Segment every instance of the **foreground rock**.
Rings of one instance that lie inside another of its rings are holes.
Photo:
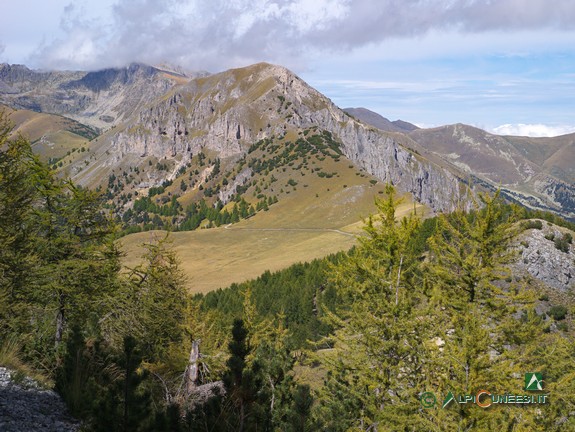
[[[520,255],[517,267],[524,269],[533,277],[562,293],[566,293],[575,286],[575,253],[574,246],[570,243],[566,243],[563,250],[554,245],[557,238],[561,239],[566,235],[575,236],[573,232],[565,228],[550,224],[540,219],[541,229],[528,229],[520,238]]]
[[[28,378],[16,380],[14,372],[0,366],[0,431],[7,432],[51,431],[65,432],[78,431],[80,426],[78,422],[69,416],[64,403],[56,393],[50,390],[41,389],[36,382]]]

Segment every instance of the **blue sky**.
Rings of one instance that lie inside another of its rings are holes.
[[[165,62],[191,70],[219,71],[260,61],[281,64],[291,69],[342,107],[367,107],[393,120],[400,118],[426,127],[461,122],[501,133],[553,135],[575,131],[575,0],[178,0],[99,0],[95,1],[43,0],[21,0],[4,4],[0,22],[0,62],[22,63],[34,68],[57,69],[96,69],[138,61],[154,64]]]

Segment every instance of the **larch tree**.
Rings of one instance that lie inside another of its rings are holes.
[[[385,199],[377,201],[378,215],[368,219],[365,229],[366,235],[359,238],[359,245],[349,259],[333,267],[333,281],[342,296],[348,296],[349,308],[326,315],[336,330],[332,340],[333,349],[320,353],[319,358],[329,372],[316,414],[323,426],[331,430],[390,430],[403,425],[421,429],[416,414],[420,408],[417,395],[425,385],[426,341],[429,337],[429,321],[425,312],[426,304],[421,277],[417,270],[418,260],[413,252],[411,240],[419,225],[419,219],[414,211],[398,221],[396,215],[398,202],[393,186],[387,186]]]
[[[497,192],[494,196],[481,193],[472,212],[458,211],[438,217],[437,231],[429,240],[430,256],[425,268],[427,282],[432,288],[431,302],[438,325],[436,336],[441,345],[432,352],[435,366],[431,369],[432,387],[444,396],[451,390],[454,394],[474,394],[483,388],[501,394],[515,389],[520,390],[524,372],[532,367],[523,354],[526,347],[542,333],[541,321],[534,312],[534,292],[525,281],[520,280],[513,272],[510,265],[517,252],[512,242],[519,231],[515,209],[504,205]],[[487,417],[480,411],[455,403],[448,410],[425,410],[425,415],[438,427],[448,427],[454,430],[467,430],[471,428],[488,429],[494,427],[510,428],[519,425],[533,427],[529,416],[523,415],[520,409],[494,410]]]

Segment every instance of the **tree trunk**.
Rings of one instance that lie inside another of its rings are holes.
[[[186,371],[185,382],[185,392],[188,397],[196,386],[198,377],[198,362],[200,354],[199,349],[200,340],[193,340],[192,343],[192,347],[190,353],[188,366]]]
[[[395,297],[395,305],[397,306],[399,302],[399,289],[401,273],[403,261],[403,256],[402,254],[400,261],[397,278],[396,290]]]
[[[55,346],[57,349],[63,338],[65,322],[64,296],[64,294],[60,293],[59,297],[58,310],[56,321],[55,344]]]

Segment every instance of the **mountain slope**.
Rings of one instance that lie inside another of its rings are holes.
[[[422,129],[411,132],[409,136],[435,155],[441,157],[446,163],[454,165],[471,176],[471,181],[482,182],[494,189],[500,187],[507,197],[531,208],[549,210],[568,218],[575,218],[575,192],[573,170],[575,154],[574,135],[546,139],[522,137],[498,136],[467,125],[458,124],[429,129]]]
[[[508,136],[502,137],[511,144],[526,158],[538,165],[545,173],[571,184],[575,183],[575,134],[569,134],[550,138],[541,138]]]
[[[26,110],[14,110],[0,103],[0,110],[4,111],[14,125],[13,134],[21,134],[30,141],[35,152],[55,169],[62,167],[65,163],[69,164],[79,158],[80,154],[89,148],[90,140],[97,136],[96,131],[90,127],[65,117]]]
[[[0,64],[0,102],[15,108],[62,115],[100,129],[106,129],[118,124],[170,89],[173,85],[189,81],[188,77],[179,74],[140,64],[133,64],[125,68],[108,69],[92,72],[65,71],[59,72],[51,72],[33,71],[22,65]]]
[[[344,108],[344,111],[354,117],[361,121],[384,131],[408,133],[419,128],[411,123],[400,120],[391,121],[377,113],[365,108]]]

